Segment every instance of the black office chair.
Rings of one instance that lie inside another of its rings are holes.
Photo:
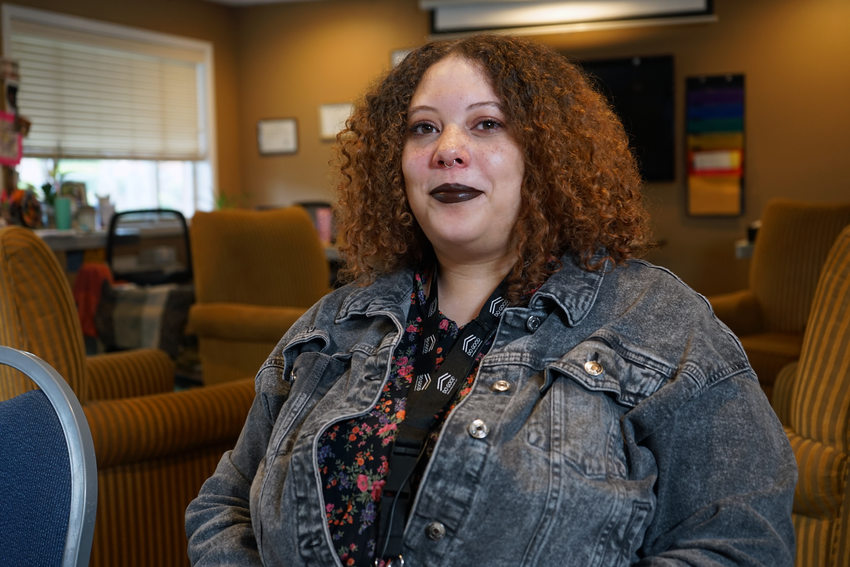
[[[0,403],[0,507],[0,556],[4,565],[81,567],[89,565],[97,505],[97,472],[92,436],[81,406],[67,383],[51,365],[32,354],[2,345],[0,349],[0,365],[9,366],[27,375],[41,389],[30,391]]]
[[[98,338],[107,352],[146,347],[160,348],[177,360],[183,351],[191,352],[187,356],[192,359],[194,339],[184,334],[190,305],[194,302],[193,271],[188,224],[182,212],[171,209],[137,209],[116,212],[110,220],[106,241],[106,262],[112,274],[114,285],[104,281],[99,297],[94,323]],[[118,285],[128,283],[135,285]]]
[[[145,286],[172,283],[186,283],[192,281],[192,265],[188,226],[184,215],[176,210],[155,208],[120,211],[112,216],[107,233],[106,244],[106,261],[116,281],[123,281]]]

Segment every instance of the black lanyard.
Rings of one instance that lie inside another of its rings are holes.
[[[395,558],[401,556],[403,532],[412,497],[410,484],[411,476],[423,457],[427,439],[439,412],[450,405],[461,385],[475,365],[476,358],[496,330],[501,314],[508,303],[504,296],[506,285],[504,280],[494,291],[485,303],[476,319],[465,325],[437,370],[436,365],[437,340],[440,320],[438,306],[437,277],[434,273],[431,284],[431,292],[425,304],[421,332],[417,345],[413,382],[408,394],[404,421],[400,422],[389,463],[389,473],[382,495],[376,558]]]

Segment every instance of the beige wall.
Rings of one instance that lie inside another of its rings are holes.
[[[328,173],[332,142],[320,140],[319,105],[352,102],[374,79],[389,68],[391,51],[421,44],[427,37],[429,21],[426,13],[419,10],[417,0],[327,0],[320,2],[302,2],[242,8],[239,13],[240,124],[241,158],[244,174],[242,201],[249,205],[279,205],[301,200],[333,200],[333,192]],[[299,148],[297,154],[282,156],[259,156],[256,140],[256,128],[258,119],[296,117],[298,124]]]
[[[657,238],[667,244],[652,253],[649,259],[670,267],[702,293],[716,293],[744,286],[749,261],[734,258],[734,241],[744,236],[747,224],[759,217],[766,201],[773,196],[820,201],[850,200],[850,174],[845,163],[850,155],[850,44],[850,3],[845,0],[715,0],[717,23],[578,33],[555,36],[537,36],[539,40],[583,58],[673,53],[676,64],[678,152],[677,182],[651,185],[646,192],[655,223]],[[239,10],[240,123],[241,157],[247,205],[284,204],[300,199],[333,197],[327,175],[330,143],[318,141],[318,105],[352,100],[387,64],[391,50],[421,43],[428,34],[429,18],[417,9],[417,0],[328,0],[316,2],[250,7]],[[746,206],[743,217],[730,219],[689,218],[685,213],[682,141],[685,76],[742,72],[746,77]],[[295,116],[299,122],[300,150],[294,157],[259,157],[254,136],[257,118]]]
[[[749,262],[733,259],[733,242],[743,236],[748,223],[759,218],[767,199],[779,197],[825,202],[850,201],[850,171],[845,164],[850,153],[850,69],[850,36],[847,25],[850,20],[850,3],[845,0],[746,0],[715,0],[718,23],[544,38],[547,42],[581,56],[671,53],[675,54],[677,101],[679,169],[677,182],[648,186],[647,193],[656,227],[656,236],[668,244],[651,255],[652,260],[670,267],[702,293],[716,293],[744,286]],[[745,216],[735,219],[690,218],[684,212],[685,185],[683,148],[684,80],[688,75],[744,73],[746,90],[745,113]]]
[[[93,19],[211,42],[214,52],[215,117],[217,130],[218,184],[222,187],[235,187],[239,185],[241,177],[239,160],[233,157],[238,153],[237,112],[238,85],[236,71],[238,47],[236,41],[233,9],[209,2],[197,0],[16,0],[12,2],[0,2]]]
[[[734,259],[734,241],[744,235],[747,224],[759,217],[766,201],[774,196],[819,201],[850,201],[850,170],[845,163],[850,155],[850,62],[850,2],[844,0],[715,0],[717,23],[536,36],[541,41],[581,58],[673,53],[676,63],[679,168],[676,182],[650,185],[646,191],[658,238],[667,244],[652,253],[649,259],[670,267],[702,293],[730,291],[745,284],[748,261]],[[244,206],[284,205],[300,200],[333,199],[328,163],[332,143],[319,140],[318,108],[321,104],[352,101],[375,77],[388,68],[392,50],[416,46],[427,39],[430,17],[418,9],[418,0],[328,0],[228,8],[200,0],[73,0],[18,0],[21,4],[212,41],[215,49],[215,67],[220,191],[234,204]],[[746,211],[742,217],[729,219],[690,218],[686,215],[682,147],[684,80],[689,75],[743,73],[746,77]],[[256,139],[257,119],[293,117],[298,121],[299,151],[291,156],[259,156]]]

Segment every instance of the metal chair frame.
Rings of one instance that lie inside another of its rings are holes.
[[[97,504],[97,468],[91,432],[81,405],[66,381],[54,368],[36,355],[6,346],[0,346],[0,363],[14,368],[26,374],[44,393],[56,412],[63,430],[68,451],[71,475],[71,493],[69,522],[62,562],[62,567],[80,567],[88,565],[91,552]]]

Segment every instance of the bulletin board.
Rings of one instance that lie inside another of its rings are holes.
[[[743,215],[744,209],[744,75],[723,75],[686,78],[686,100],[687,114],[686,127],[687,149],[687,214],[694,216],[718,216],[731,217]]]

